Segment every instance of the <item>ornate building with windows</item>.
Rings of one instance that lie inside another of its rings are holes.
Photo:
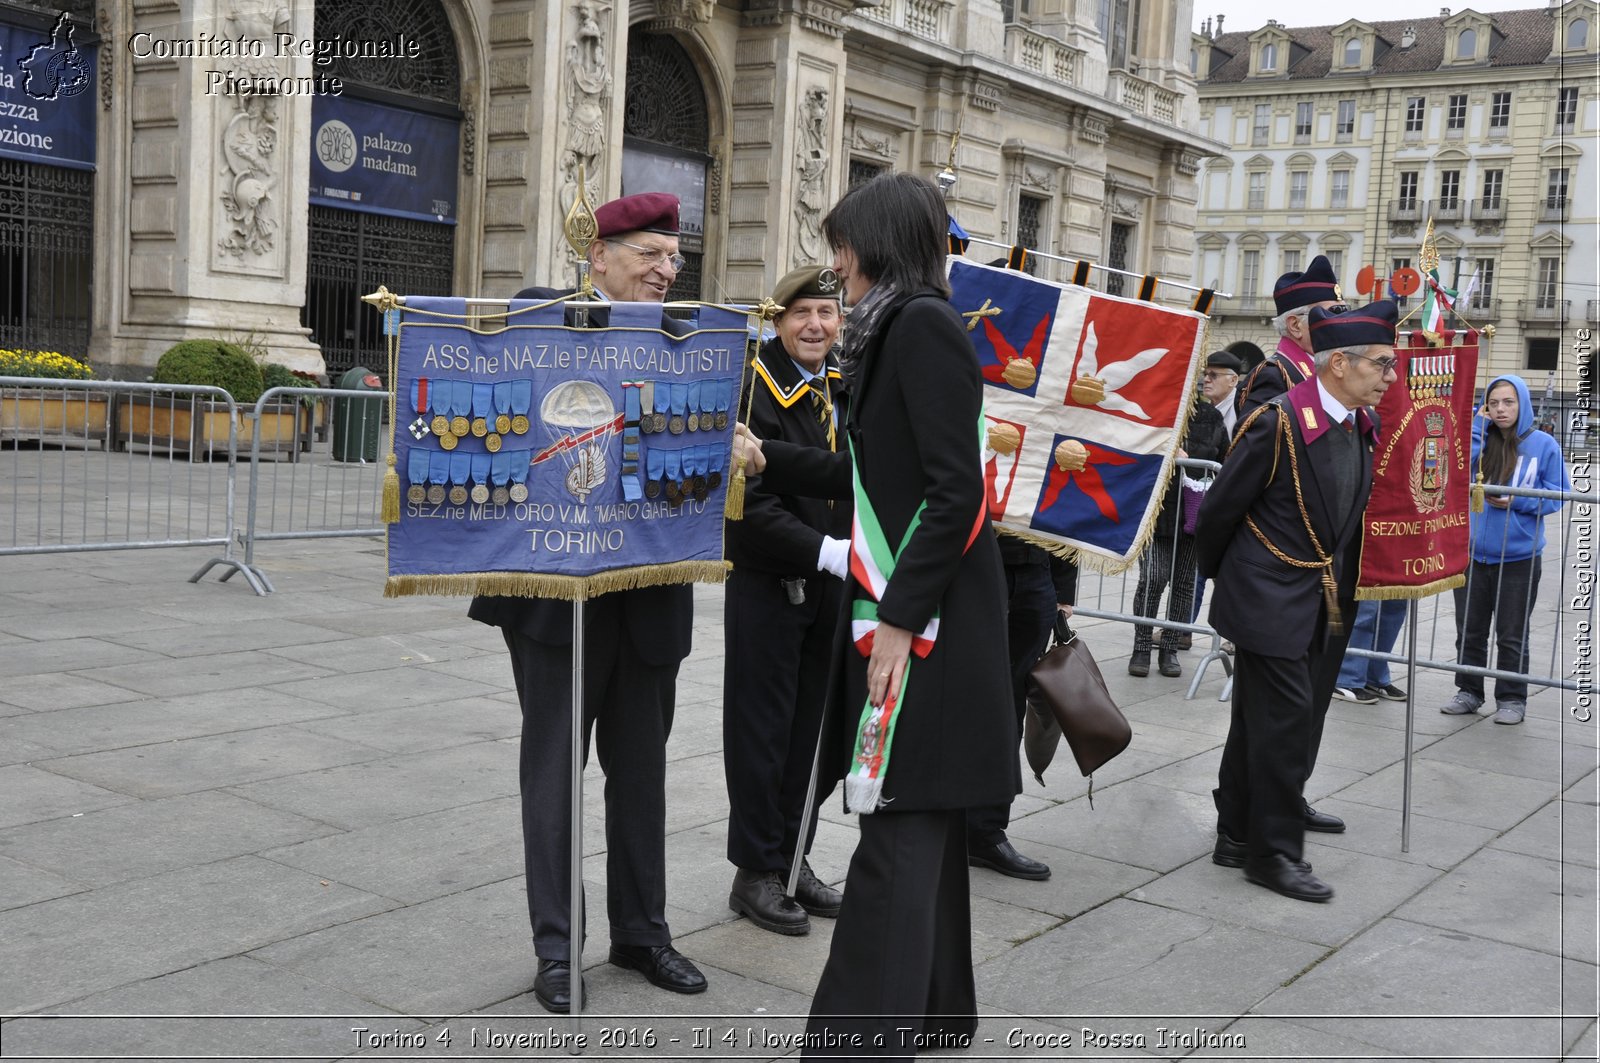
[[[1199,83],[1201,133],[1227,144],[1228,151],[1203,164],[1195,256],[1195,277],[1233,294],[1220,302],[1213,340],[1247,340],[1271,349],[1272,281],[1320,253],[1330,257],[1351,299],[1366,265],[1383,285],[1399,267],[1416,266],[1426,225],[1432,219],[1444,284],[1462,289],[1476,273],[1478,285],[1461,309],[1466,321],[1497,328],[1486,348],[1490,371],[1527,373],[1537,393],[1548,371],[1565,370],[1562,389],[1576,388],[1571,358],[1563,355],[1575,329],[1600,321],[1597,269],[1600,106],[1600,34],[1595,0],[1555,0],[1547,7],[1483,14],[1467,8],[1430,17],[1297,28],[1271,22],[1257,29],[1223,33],[1221,17],[1193,37],[1190,61]]]
[[[378,354],[377,315],[356,300],[382,283],[400,293],[503,297],[530,283],[570,283],[574,266],[560,226],[582,178],[593,201],[652,188],[682,197],[686,267],[673,296],[754,300],[794,264],[826,257],[819,219],[849,184],[893,167],[933,176],[955,159],[951,212],[973,235],[1186,281],[1191,273],[1198,169],[1219,146],[1196,133],[1199,111],[1186,49],[1193,6],[1183,0],[210,0],[0,0],[0,66],[40,47],[74,77],[73,92],[36,104],[16,79],[0,79],[0,100],[28,111],[22,143],[0,136],[0,341],[85,353],[115,373],[140,376],[170,342],[195,335],[249,336],[293,367],[337,371]],[[54,150],[72,130],[88,147],[69,157]]]

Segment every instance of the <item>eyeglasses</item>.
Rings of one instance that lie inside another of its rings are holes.
[[[1389,356],[1379,358],[1363,354],[1356,354],[1345,350],[1346,357],[1363,359],[1371,362],[1380,370],[1380,374],[1386,375],[1392,372],[1396,372],[1399,360],[1397,357]]]
[[[1238,375],[1230,370],[1206,370],[1202,375],[1204,380],[1212,380]]]
[[[682,254],[668,252],[662,249],[643,246],[618,239],[608,238],[606,242],[610,244],[618,244],[635,251],[650,268],[656,268],[664,264],[668,264],[675,273],[681,271],[688,261]]]

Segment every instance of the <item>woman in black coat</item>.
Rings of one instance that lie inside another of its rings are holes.
[[[949,300],[944,271],[946,216],[942,198],[930,181],[892,173],[852,189],[822,223],[851,306],[843,360],[855,396],[846,424],[849,456],[757,440],[741,426],[741,447],[769,490],[855,499],[858,522],[846,595],[850,618],[835,655],[828,724],[841,739],[828,747],[846,768],[846,807],[861,814],[861,837],[849,870],[830,956],[814,997],[806,1055],[911,1056],[920,1047],[961,1045],[976,1030],[964,809],[1010,802],[1020,788],[1016,724],[1010,705],[1004,577],[997,544],[987,519],[980,454],[981,382],[974,348]]]

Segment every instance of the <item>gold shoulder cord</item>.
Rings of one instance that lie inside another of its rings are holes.
[[[1322,570],[1321,578],[1331,631],[1337,635],[1343,632],[1342,616],[1338,604],[1337,586],[1332,570],[1333,558],[1326,554],[1314,530],[1304,501],[1298,466],[1298,461],[1292,438],[1293,428],[1289,418],[1280,414],[1279,421],[1281,428],[1275,441],[1274,476],[1276,469],[1278,448],[1287,441],[1295,496],[1302,520],[1318,560],[1306,561],[1289,556],[1268,539],[1248,514],[1244,520],[1257,539],[1279,560],[1296,568]]]

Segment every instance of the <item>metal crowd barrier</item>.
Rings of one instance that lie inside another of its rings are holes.
[[[1486,666],[1460,664],[1457,598],[1469,600],[1480,566],[1468,566],[1468,585],[1450,594],[1441,593],[1418,600],[1419,633],[1427,632],[1426,649],[1419,651],[1416,667],[1498,680],[1520,680],[1530,685],[1596,695],[1597,688],[1592,668],[1583,675],[1563,664],[1563,648],[1572,649],[1574,634],[1600,631],[1594,567],[1596,507],[1600,507],[1600,493],[1560,492],[1485,484],[1485,496],[1560,500],[1564,508],[1544,517],[1547,542],[1545,558],[1559,541],[1559,560],[1545,563],[1537,587],[1530,587],[1530,625],[1523,637],[1531,658],[1527,672],[1490,667],[1497,655],[1494,633],[1490,633]],[[1162,615],[1146,616],[1135,606],[1140,565],[1116,575],[1081,572],[1074,615],[1126,624],[1151,626],[1157,644],[1163,629],[1172,629],[1211,641],[1207,652],[1192,664],[1185,700],[1194,699],[1212,663],[1220,663],[1226,677],[1217,700],[1227,700],[1231,694],[1232,654],[1218,633],[1203,620],[1204,608],[1198,592],[1189,622],[1167,618],[1180,557],[1176,540],[1166,552],[1172,560],[1166,581],[1166,592],[1150,611]],[[1406,667],[1411,661],[1406,654],[1351,647],[1348,654]],[[1176,464],[1194,474],[1215,475],[1219,463],[1181,458]],[[1587,523],[1589,542],[1574,544],[1574,524]],[[1555,622],[1546,647],[1543,628],[1553,615]],[[1502,541],[1496,553],[1503,560],[1508,544]],[[1578,507],[1576,519],[1567,519],[1568,507]],[[1101,652],[1102,660],[1118,656],[1117,652]],[[1143,564],[1156,553],[1148,548]],[[1583,614],[1568,621],[1568,612]],[[1542,670],[1533,665],[1549,660]]]

